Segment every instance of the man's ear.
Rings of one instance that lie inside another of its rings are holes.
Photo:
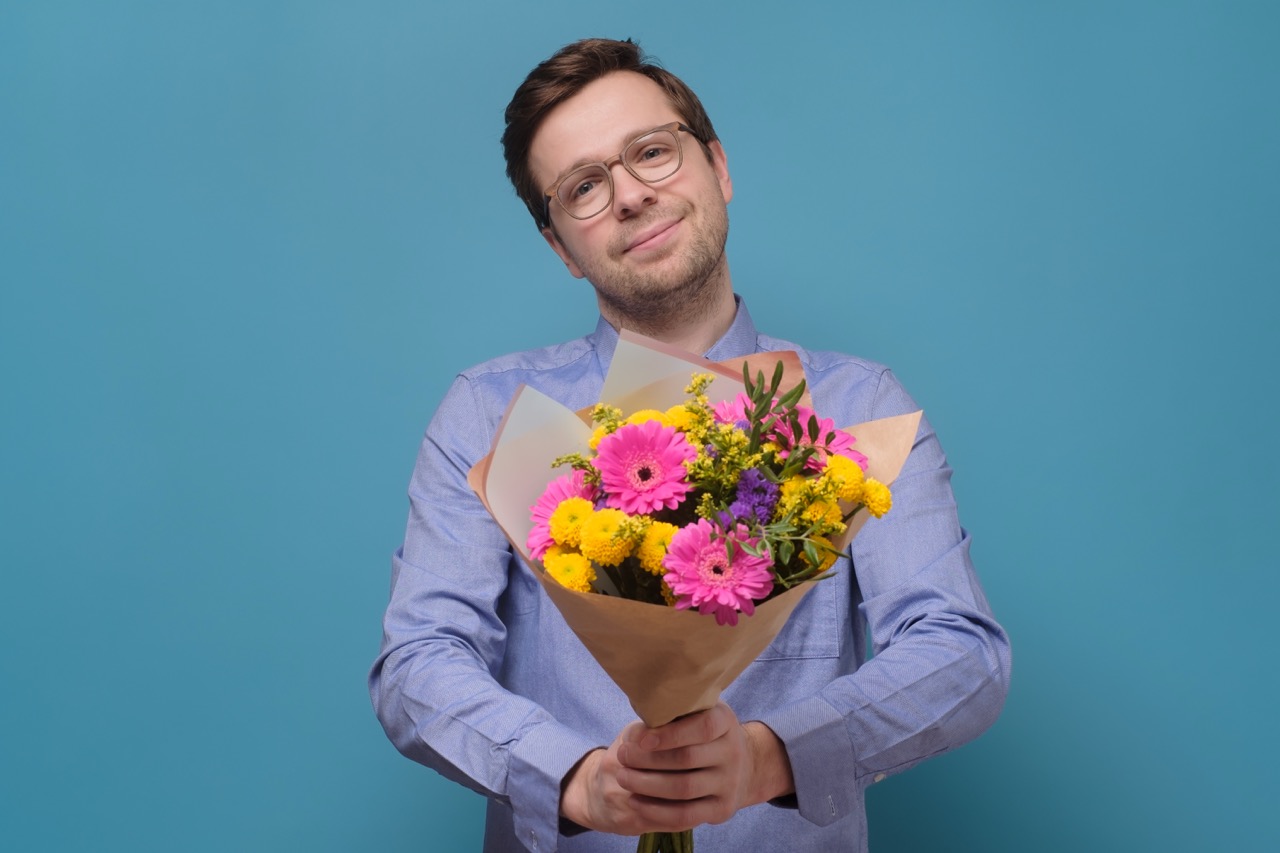
[[[712,160],[711,165],[717,177],[726,204],[732,199],[733,193],[732,183],[727,164],[727,158],[722,145],[718,140],[714,140],[707,144]]]
[[[572,276],[579,279],[584,277],[584,273],[572,258],[554,232],[552,228],[546,227],[540,232],[548,244],[565,265]]]

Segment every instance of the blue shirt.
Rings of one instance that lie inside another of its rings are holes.
[[[395,553],[382,649],[369,677],[372,702],[389,737],[405,755],[488,797],[485,851],[635,851],[635,839],[588,831],[562,835],[558,809],[561,780],[588,750],[608,745],[634,715],[625,697],[583,648],[466,483],[469,468],[489,451],[497,424],[520,383],[527,384],[574,410],[596,403],[618,337],[602,318],[593,334],[566,344],[500,357],[458,375],[425,433],[409,489],[410,509],[404,545]],[[695,829],[697,850],[866,851],[864,795],[866,786],[976,737],[994,721],[1004,703],[1010,672],[1009,641],[990,611],[969,558],[969,535],[959,525],[946,459],[929,423],[922,419],[915,445],[893,487],[894,507],[886,517],[869,521],[836,566],[836,576],[815,586],[770,646],[722,696],[741,720],[767,723],[785,744],[795,778],[795,797],[742,810],[726,824]],[[740,300],[734,323],[705,356],[718,361],[773,350],[795,350],[803,363],[816,411],[844,426],[919,409],[886,367],[843,354],[815,352],[758,333]]]

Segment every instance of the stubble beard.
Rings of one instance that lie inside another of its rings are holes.
[[[593,285],[605,314],[621,326],[657,338],[666,329],[708,316],[718,304],[720,281],[728,278],[725,251],[728,229],[727,209],[721,205],[709,208],[709,217],[698,229],[679,264],[672,268],[649,273],[629,267],[612,265],[606,270],[580,263],[587,278]],[[661,215],[655,215],[635,224],[625,235],[640,231]],[[616,243],[625,245],[630,236],[622,236]]]

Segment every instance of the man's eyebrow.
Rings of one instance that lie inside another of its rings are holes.
[[[586,157],[582,157],[559,173],[552,181],[551,186],[556,186],[568,176],[578,169],[603,162],[603,160]],[[620,135],[622,148],[614,152],[610,157],[614,156],[636,139],[670,123],[670,121],[661,125],[641,127]]]

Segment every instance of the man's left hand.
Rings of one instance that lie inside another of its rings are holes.
[[[617,756],[622,767],[617,774],[617,784],[634,795],[632,805],[645,824],[676,829],[693,827],[705,823],[722,824],[742,808],[791,792],[793,784],[789,762],[782,744],[768,727],[756,721],[741,725],[732,710],[723,701],[712,708],[689,715],[652,730],[636,722],[623,730]]]

